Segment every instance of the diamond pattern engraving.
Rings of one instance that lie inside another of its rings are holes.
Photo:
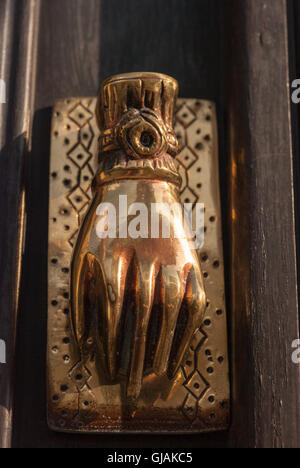
[[[181,199],[182,199],[184,203],[192,203],[192,204],[196,202],[197,201],[197,197],[192,191],[189,187],[186,187],[182,193],[181,191]]]
[[[80,186],[84,192],[88,192],[87,191],[93,179],[94,174],[89,164],[86,164],[83,168],[80,173]]]
[[[74,245],[76,241],[78,235],[79,229],[77,229],[68,240],[69,243],[72,248],[73,248]]]
[[[61,429],[91,432],[90,418],[93,410],[92,426],[96,431],[102,428],[103,408],[98,402],[111,401],[111,394],[115,392],[114,386],[110,386],[97,380],[97,373],[92,359],[83,363],[70,333],[70,343],[62,349],[57,344],[57,335],[65,337],[65,331],[70,329],[69,293],[69,264],[73,247],[91,197],[91,183],[97,167],[97,130],[94,110],[96,98],[70,100],[58,103],[54,111],[50,178],[49,253],[49,295],[50,299],[48,332],[50,348],[49,368],[56,377],[56,387],[49,390],[69,409],[63,413],[56,414],[58,405],[54,403],[48,415],[52,425]],[[175,131],[178,137],[180,150],[175,160],[182,179],[181,201],[193,203],[200,201],[205,204],[205,220],[208,234],[199,255],[203,270],[208,276],[205,280],[207,296],[207,312],[202,325],[194,335],[181,367],[181,378],[177,382],[179,390],[172,391],[168,397],[172,408],[178,407],[178,430],[202,430],[204,426],[210,430],[227,426],[229,407],[221,403],[229,400],[228,367],[226,348],[226,313],[224,299],[223,271],[218,193],[214,184],[214,174],[218,172],[217,156],[213,126],[215,118],[213,104],[208,101],[190,99],[186,100],[179,99],[175,117]],[[52,277],[55,268],[59,268],[61,281],[59,286]],[[60,394],[58,390],[66,385],[68,379],[73,380],[68,392]],[[160,408],[166,408],[166,398],[156,401],[158,416]],[[74,386],[79,395],[71,392]],[[213,411],[217,404],[221,411]],[[103,390],[102,400],[99,396]],[[63,381],[58,380],[64,375]]]
[[[83,168],[87,162],[91,159],[92,155],[84,148],[82,144],[78,144],[73,150],[68,153],[68,156],[73,162],[75,164],[80,168]]]
[[[89,123],[87,123],[81,128],[80,133],[80,140],[83,146],[88,150],[90,147],[94,137],[94,133]]]
[[[195,162],[197,160],[197,156],[191,151],[189,147],[185,147],[177,156],[176,158],[185,169],[187,169],[191,167]]]
[[[177,118],[180,122],[185,128],[189,126],[196,118],[195,114],[189,109],[186,104],[184,104],[177,113],[176,116]]]
[[[195,353],[194,351],[190,346],[184,360],[182,365],[184,372],[185,376],[187,376],[191,374],[195,369]]]
[[[190,345],[192,350],[197,350],[203,343],[207,337],[207,335],[200,329],[198,329],[195,333],[193,337]]]
[[[93,116],[93,115],[89,109],[88,109],[80,103],[70,112],[69,113],[69,118],[75,122],[79,127],[83,127]]]
[[[91,376],[91,374],[89,370],[80,362],[73,367],[69,373],[69,376],[77,387],[80,392],[84,387],[88,385],[88,381],[90,380]]]
[[[192,374],[184,384],[184,385],[193,396],[198,400],[201,398],[209,387],[209,385],[204,379],[201,375],[198,370]]]
[[[86,194],[82,189],[81,187],[77,187],[68,197],[68,199],[72,205],[75,210],[79,213],[87,204],[89,202],[89,198]]]

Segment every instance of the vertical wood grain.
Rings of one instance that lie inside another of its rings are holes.
[[[228,111],[230,163],[231,211],[231,253],[233,348],[233,395],[235,411],[233,415],[232,436],[233,443],[239,446],[245,444],[255,447],[298,447],[300,439],[300,384],[299,367],[291,361],[292,341],[299,336],[294,205],[294,171],[292,147],[286,2],[282,0],[263,2],[256,0],[232,1],[228,14],[230,31],[229,50],[234,50],[228,70]],[[248,434],[246,440],[242,430],[242,426]]]
[[[39,0],[18,1],[1,1],[0,10],[1,34],[2,36],[0,62],[1,77],[7,83],[6,96],[7,103],[0,104],[0,216],[1,221],[0,234],[0,336],[6,343],[6,363],[0,365],[0,447],[9,447],[11,442],[14,384],[15,339],[17,319],[24,216],[24,166],[26,154],[29,148],[31,124],[35,86],[35,71],[39,10]]]

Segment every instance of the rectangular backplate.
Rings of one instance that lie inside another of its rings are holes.
[[[193,339],[180,371],[173,380],[153,374],[145,376],[141,394],[134,412],[127,414],[122,403],[123,397],[121,383],[107,384],[100,381],[93,355],[86,366],[81,366],[79,353],[72,334],[69,299],[69,275],[72,250],[79,227],[91,198],[91,184],[97,164],[97,150],[98,132],[94,113],[96,98],[74,98],[58,101],[54,108],[51,135],[49,234],[48,285],[48,421],[50,428],[60,431],[89,433],[114,432],[201,432],[227,429],[229,420],[229,382],[226,319],[219,182],[217,129],[215,105],[210,101],[194,99],[178,99],[177,104],[175,129],[180,146],[177,158],[182,179],[181,196],[182,202],[205,203],[205,233],[204,244],[199,252],[208,300],[204,321]]]

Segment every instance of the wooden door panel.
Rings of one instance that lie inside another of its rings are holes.
[[[124,2],[116,0],[20,0],[5,0],[1,5],[2,36],[6,30],[6,41],[2,41],[1,69],[5,70],[9,96],[6,108],[1,104],[1,148],[13,141],[19,152],[1,150],[1,186],[6,188],[0,201],[1,218],[7,220],[0,228],[1,250],[9,252],[0,256],[3,284],[10,295],[2,295],[0,321],[9,343],[8,366],[0,369],[0,405],[10,408],[13,393],[13,447],[144,447],[299,446],[299,368],[291,362],[291,342],[298,337],[298,316],[294,203],[294,163],[291,139],[291,114],[288,83],[289,79],[288,26],[285,0],[274,0],[262,3],[258,0],[231,0],[227,3],[216,0],[128,0]],[[208,99],[216,102],[219,126],[220,171],[227,295],[232,371],[232,422],[229,432],[181,436],[77,436],[54,433],[47,429],[45,375],[46,349],[48,184],[51,107],[57,99],[78,96],[96,96],[101,80],[112,74],[143,70],[167,73],[179,80],[181,96]],[[5,268],[6,264],[18,265],[21,227],[19,214],[23,180],[26,188],[26,240],[22,268],[15,362],[13,358],[16,303],[11,299],[17,296],[18,284],[16,269]],[[23,120],[30,125],[17,124]]]

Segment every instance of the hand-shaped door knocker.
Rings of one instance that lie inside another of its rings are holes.
[[[98,352],[102,354],[108,378],[112,381],[118,378],[125,341],[128,349],[127,384],[127,397],[135,399],[140,395],[146,360],[155,374],[173,376],[177,373],[192,337],[201,324],[206,304],[206,300],[201,270],[196,250],[192,246],[184,225],[181,209],[166,209],[161,212],[161,222],[168,222],[170,228],[166,235],[160,226],[153,226],[155,215],[159,207],[180,207],[179,193],[180,179],[173,159],[177,151],[177,142],[173,127],[173,117],[178,88],[177,82],[170,77],[153,73],[134,73],[112,77],[104,82],[98,100],[96,111],[97,119],[101,134],[99,140],[99,167],[93,183],[93,199],[82,224],[73,253],[71,268],[71,304],[74,332],[82,354],[89,334],[93,313],[97,319]],[[154,347],[147,346],[151,316],[154,306],[160,310]],[[125,317],[129,304],[133,305],[132,319],[129,327]],[[130,219],[134,223],[135,229],[129,227]]]

